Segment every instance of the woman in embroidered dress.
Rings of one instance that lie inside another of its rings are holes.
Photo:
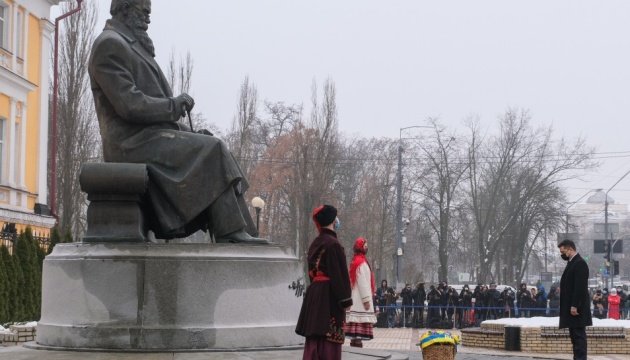
[[[313,213],[313,219],[319,231],[319,236],[313,240],[309,248],[307,256],[308,266],[308,274],[311,282],[305,294],[296,329],[296,333],[306,338],[303,360],[341,360],[342,345],[345,339],[343,328],[345,321],[345,311],[352,305],[350,281],[344,249],[337,239],[336,226],[339,222],[337,218],[337,211],[333,206],[324,205],[315,209]]]
[[[374,310],[373,301],[373,296],[375,293],[375,287],[374,278],[367,260],[366,255],[368,248],[367,241],[361,237],[356,239],[353,249],[354,255],[349,271],[350,282],[352,287],[352,306],[346,314],[346,325],[344,329],[346,336],[351,339],[350,346],[358,347],[362,347],[362,340],[369,340],[373,338],[373,324],[377,321]]]

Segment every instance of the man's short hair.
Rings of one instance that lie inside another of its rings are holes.
[[[572,240],[566,239],[564,240],[558,244],[558,248],[562,247],[566,247],[570,248],[574,250],[576,250],[576,246],[574,242]]]

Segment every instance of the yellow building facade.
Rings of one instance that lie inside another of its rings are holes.
[[[29,225],[37,236],[48,237],[55,222],[48,209],[48,125],[49,111],[48,96],[51,85],[50,63],[54,32],[54,26],[50,19],[51,6],[59,4],[59,0],[0,0],[0,222],[1,230],[10,231],[14,229],[21,232]]]

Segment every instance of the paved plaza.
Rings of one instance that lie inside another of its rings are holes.
[[[19,346],[0,347],[0,360],[149,360],[286,360],[297,360],[301,359],[302,350],[246,352],[229,352],[219,353],[215,352],[153,353],[119,353],[51,351],[30,349]],[[364,342],[364,349],[358,349],[344,346],[343,360],[422,360],[421,352],[416,345],[419,336],[425,329],[396,328],[392,329],[384,329],[376,328],[374,331],[375,339]],[[572,354],[546,354],[515,352],[475,348],[469,348],[459,345],[456,360],[489,360],[512,359],[518,360],[539,359],[572,359]],[[589,356],[589,360],[630,360],[630,355],[597,355]],[[459,333],[456,329],[451,333]]]
[[[394,352],[407,354],[410,360],[415,360],[422,359],[421,350],[415,345],[418,341],[419,335],[428,329],[394,328],[390,329],[374,328],[375,339],[364,342],[364,349],[372,349],[389,350]],[[524,360],[531,359],[573,359],[572,354],[551,354],[529,353],[466,347],[459,345],[456,360],[496,360],[512,358]],[[630,360],[630,355],[596,355],[588,357],[591,360]],[[460,334],[459,330],[452,330],[451,333],[456,334]]]

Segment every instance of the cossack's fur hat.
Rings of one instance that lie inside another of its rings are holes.
[[[313,210],[313,219],[318,229],[330,225],[336,219],[337,215],[337,209],[330,205],[322,205]]]

